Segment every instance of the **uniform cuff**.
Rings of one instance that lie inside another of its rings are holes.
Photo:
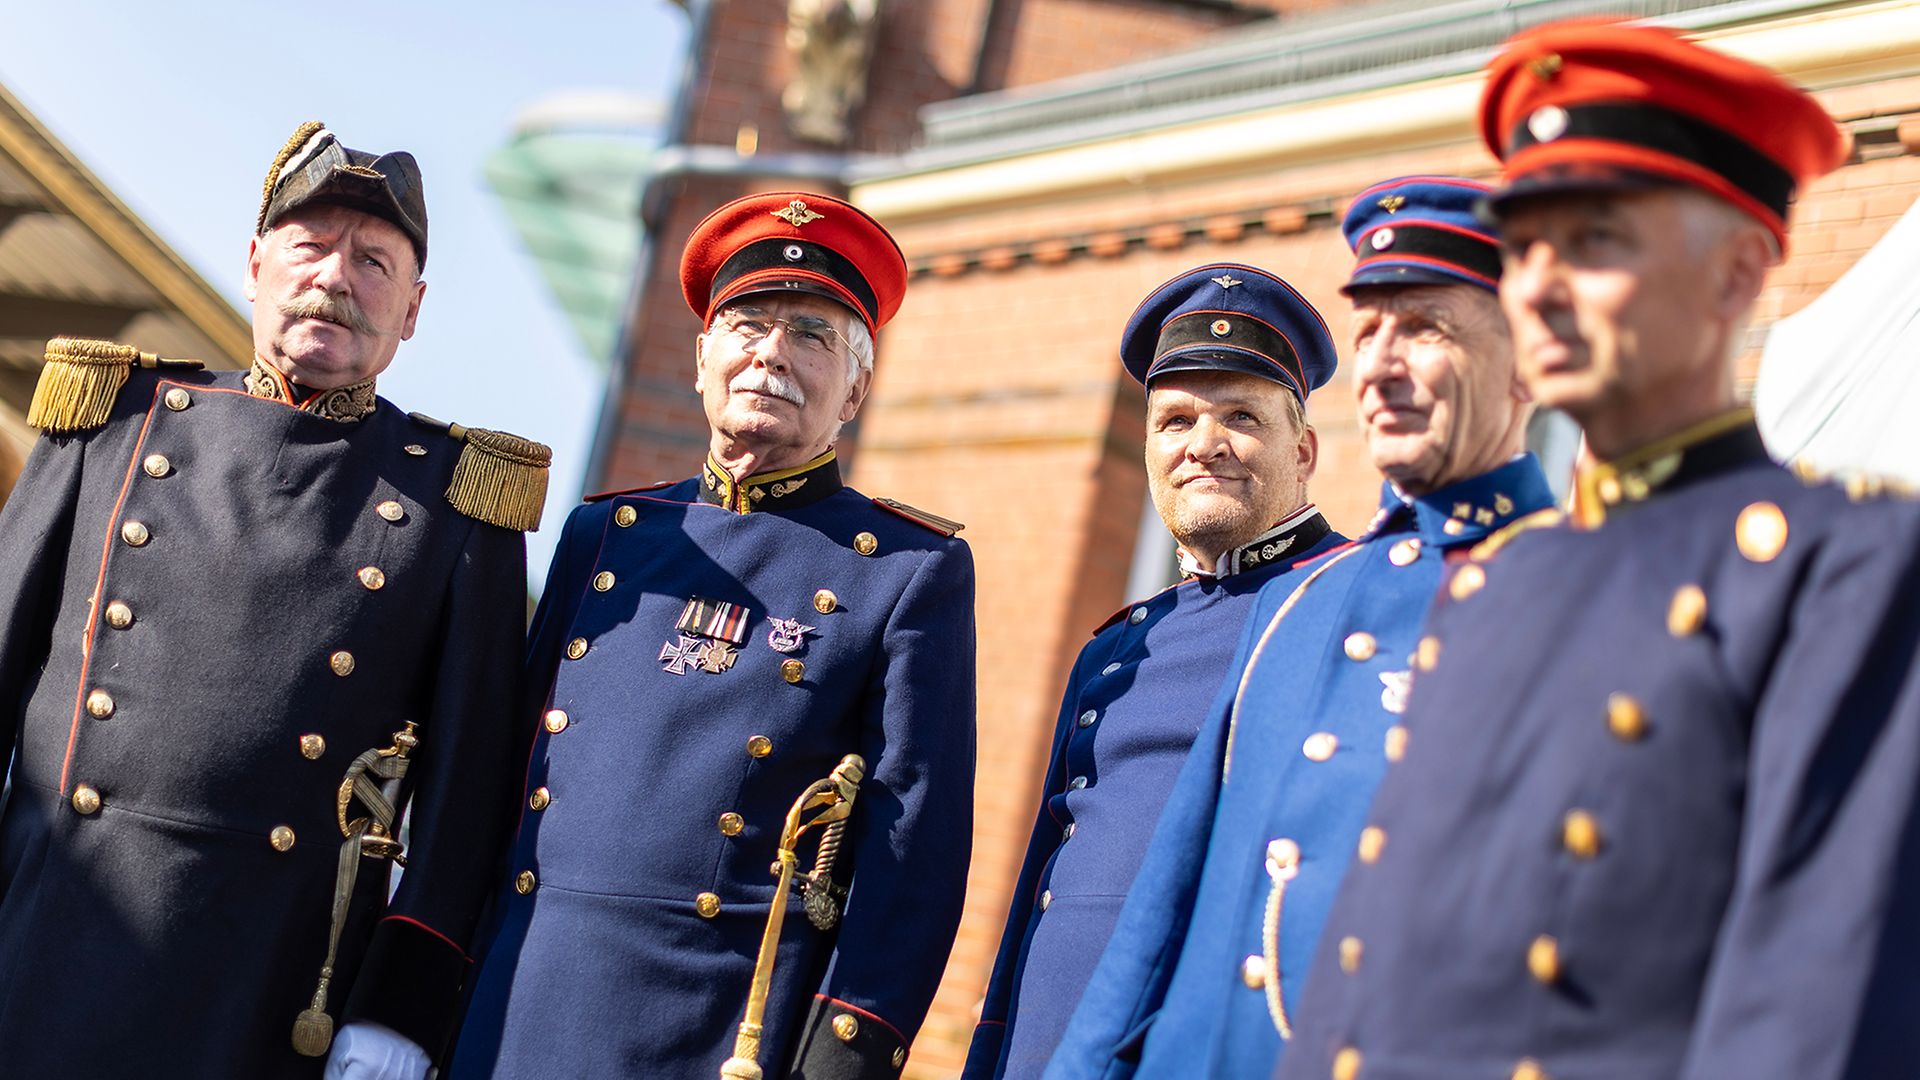
[[[907,1056],[907,1040],[898,1030],[874,1014],[837,999],[817,994],[798,1038],[789,1072],[789,1080],[888,1080],[899,1075]]]
[[[437,1059],[449,1041],[458,1014],[461,992],[471,961],[445,936],[409,918],[390,916],[378,922],[343,1014],[343,1022],[368,1021],[383,1025],[419,1045]]]

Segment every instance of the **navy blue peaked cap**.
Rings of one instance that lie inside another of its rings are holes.
[[[1443,176],[1407,176],[1375,184],[1354,198],[1342,223],[1342,233],[1357,257],[1353,275],[1342,291],[1350,294],[1356,287],[1427,284],[1444,285],[1465,283],[1497,291],[1501,268],[1501,255],[1496,234],[1476,215],[1476,205],[1491,193],[1491,186],[1467,179]]]
[[[1131,375],[1144,384],[1167,372],[1198,370],[1232,371],[1277,381],[1293,391],[1303,403],[1310,392],[1327,382],[1336,368],[1337,354],[1327,327],[1319,312],[1290,285],[1268,272],[1244,264],[1216,263],[1193,268],[1159,286],[1138,308],[1123,331],[1120,349],[1122,362]]]

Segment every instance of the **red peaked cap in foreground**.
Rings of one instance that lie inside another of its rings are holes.
[[[708,325],[719,307],[744,294],[774,291],[802,291],[826,297],[851,308],[873,332],[892,318],[903,299],[908,274],[905,259],[889,233],[872,217],[842,200],[814,193],[789,191],[757,194],[730,202],[711,213],[692,231],[681,260],[681,281],[687,304]]]

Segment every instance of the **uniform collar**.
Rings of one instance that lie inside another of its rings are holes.
[[[1224,578],[1270,565],[1288,555],[1306,551],[1330,532],[1330,527],[1314,505],[1308,503],[1253,540],[1222,555],[1214,569],[1205,569],[1183,549],[1178,552],[1180,569],[1186,577]]]
[[[255,397],[276,401],[333,421],[345,423],[358,422],[376,410],[375,377],[346,386],[313,392],[302,400],[283,373],[256,356],[244,381],[248,393]]]
[[[1610,462],[1596,462],[1582,469],[1577,477],[1573,517],[1582,528],[1597,528],[1611,512],[1645,500],[1659,491],[1746,464],[1771,460],[1759,434],[1751,408],[1741,407],[1722,414]]]
[[[1405,496],[1389,482],[1383,485],[1382,502],[1363,542],[1383,533],[1414,529],[1423,543],[1440,549],[1477,542],[1515,519],[1553,505],[1553,496],[1537,458],[1531,452],[1520,454],[1494,470],[1418,496]]]
[[[735,482],[730,472],[710,455],[702,468],[700,494],[701,501],[743,514],[756,511],[789,511],[814,503],[844,488],[834,450],[830,448],[823,454],[797,467],[757,474]]]

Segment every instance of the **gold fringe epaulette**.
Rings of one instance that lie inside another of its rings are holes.
[[[549,446],[511,434],[438,421],[417,412],[409,415],[421,423],[445,429],[450,436],[463,445],[445,496],[455,509],[475,519],[517,531],[531,531],[539,527],[546,494],[552,454]]]
[[[47,343],[44,366],[27,412],[27,424],[51,434],[66,434],[98,427],[105,424],[117,395],[126,384],[133,366],[152,369],[199,370],[204,366],[200,361],[165,359],[127,345],[102,340],[56,337]]]
[[[1536,529],[1556,526],[1566,519],[1566,513],[1558,508],[1548,507],[1515,519],[1491,534],[1470,549],[1469,557],[1472,561],[1479,562],[1488,560],[1520,534]]]
[[[936,515],[890,498],[874,497],[871,502],[906,519],[950,538],[965,527],[962,523]]]

